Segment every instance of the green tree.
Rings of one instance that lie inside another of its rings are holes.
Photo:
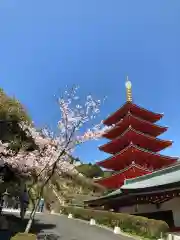
[[[106,177],[104,178],[112,176],[114,172],[112,171],[104,171],[104,175],[103,173],[104,176],[102,177]]]
[[[93,166],[90,162],[89,164],[83,164],[79,166],[77,166],[77,170],[84,175],[89,178],[99,177],[103,176],[103,171],[99,166],[95,164]]]
[[[35,146],[34,142],[31,137],[27,137],[27,134],[23,131],[19,125],[20,122],[24,122],[28,124],[31,124],[32,122],[30,117],[27,113],[27,112],[20,102],[14,97],[9,97],[0,87],[0,129],[1,127],[0,135],[0,139],[1,141],[10,143],[10,148],[14,150],[15,151],[17,151],[21,148],[29,149],[33,148],[34,150]]]
[[[31,123],[31,119],[27,113],[25,109],[19,101],[14,97],[9,97],[0,87],[0,119],[2,120],[15,121],[19,122],[21,121],[29,123]]]

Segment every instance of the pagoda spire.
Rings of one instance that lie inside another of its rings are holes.
[[[112,155],[109,158],[95,163],[99,166],[105,169],[109,169],[112,174],[107,178],[103,177],[94,181],[98,184],[103,186],[108,189],[116,189],[121,187],[126,179],[131,179],[150,173],[159,169],[173,164],[177,162],[178,157],[171,157],[160,154],[159,152],[172,145],[172,141],[164,140],[157,137],[166,131],[168,127],[164,127],[154,124],[162,118],[163,114],[150,111],[137,105],[133,102],[131,81],[127,77],[125,80],[126,102],[116,111],[103,121],[104,125],[111,127],[102,136],[110,140],[98,148],[102,151]],[[99,203],[97,202],[97,207]]]
[[[132,87],[131,80],[130,82],[128,77],[127,75],[126,84],[125,82],[126,90],[126,101],[128,102],[132,102]]]

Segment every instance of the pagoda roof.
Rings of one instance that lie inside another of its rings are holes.
[[[103,151],[108,153],[115,154],[120,151],[131,143],[146,149],[150,151],[157,152],[162,150],[172,145],[172,141],[166,140],[164,140],[150,136],[150,135],[142,133],[138,131],[137,131],[131,127],[129,127],[121,136],[99,147],[99,149]]]
[[[116,112],[111,115],[106,119],[103,122],[104,124],[109,126],[113,124],[115,124],[121,119],[129,112],[145,120],[149,121],[153,123],[159,120],[163,117],[163,114],[161,113],[156,113],[148,110],[135,104],[131,102],[127,102],[122,106]]]
[[[128,206],[133,205],[139,203],[150,203],[154,204],[158,203],[162,203],[171,199],[177,196],[179,197],[180,195],[180,188],[179,186],[180,182],[178,182],[178,186],[173,188],[168,186],[167,186],[163,189],[157,189],[153,190],[147,189],[143,189],[143,191],[141,191],[134,193],[129,192],[125,194],[121,189],[119,189],[108,194],[97,198],[93,198],[87,201],[84,201],[84,203],[90,206],[102,206],[110,203],[114,205],[117,203],[118,207]]]
[[[148,174],[132,179],[127,179],[122,187],[104,196],[97,198],[95,198],[90,201],[84,202],[87,204],[102,205],[105,203],[102,201],[106,200],[109,202],[110,199],[115,199],[116,197],[118,201],[123,200],[128,197],[132,199],[133,196],[139,196],[143,195],[148,196],[148,195],[152,196],[154,193],[159,194],[164,194],[169,191],[174,191],[178,189],[179,189],[180,183],[180,164],[176,164],[164,169],[159,170],[152,173]],[[121,204],[125,205],[126,201]]]
[[[152,123],[148,121],[142,119],[130,113],[128,113],[125,117],[118,122],[117,122],[115,127],[111,128],[111,129],[104,133],[103,137],[105,137],[109,139],[113,139],[121,135],[124,131],[126,129],[130,126],[131,126],[135,129],[146,134],[156,137],[161,134],[165,132],[167,129],[167,127],[163,127]]]
[[[126,180],[126,182],[121,188],[121,190],[138,190],[146,188],[153,188],[166,185],[177,183],[180,183],[180,164],[176,164],[178,165],[173,165],[167,168],[162,169],[154,172],[150,174],[142,176],[132,179]]]
[[[133,161],[138,164],[142,166],[144,166],[143,165],[149,169],[151,168],[156,169],[162,168],[163,166],[167,166],[176,162],[178,158],[179,157],[173,157],[167,156],[157,153],[152,152],[141,148],[135,145],[131,144],[128,146],[120,152],[115,155],[110,157],[105,160],[95,163],[98,165],[103,167],[107,169],[111,169],[115,171],[118,171],[124,168],[129,165]]]
[[[99,179],[95,181],[97,183],[107,188],[116,189],[121,187],[124,183],[125,179],[134,178],[138,176],[139,176],[150,173],[152,172],[150,170],[143,167],[132,162],[133,163],[119,172],[111,176],[104,178]]]

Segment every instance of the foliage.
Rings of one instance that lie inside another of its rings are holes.
[[[75,87],[69,91],[65,91],[63,95],[58,100],[61,115],[58,124],[58,132],[56,135],[47,129],[43,129],[43,131],[38,131],[33,127],[22,122],[21,121],[20,126],[27,135],[27,136],[32,137],[35,143],[38,147],[37,149],[31,152],[24,151],[20,151],[16,154],[8,149],[7,146],[1,144],[0,148],[3,148],[3,154],[7,156],[3,160],[15,168],[21,169],[21,171],[34,176],[34,180],[29,190],[30,191],[37,182],[41,185],[38,190],[38,196],[35,202],[34,208],[30,215],[30,219],[27,226],[26,231],[28,232],[30,228],[36,212],[41,197],[45,188],[50,182],[56,172],[60,175],[69,173],[73,174],[80,175],[73,164],[70,163],[70,157],[77,146],[89,140],[96,139],[102,136],[102,135],[107,128],[103,128],[102,123],[93,126],[86,131],[85,126],[89,121],[95,119],[99,112],[99,108],[101,104],[101,100],[94,100],[91,95],[87,96],[83,106],[77,95],[77,88]]]
[[[53,201],[54,203],[52,207],[54,209],[58,208],[62,203],[62,202],[65,204],[69,204],[84,205],[84,201],[87,200],[92,199],[92,197],[98,197],[102,195],[104,191],[103,187],[99,185],[94,183],[92,180],[78,174],[72,174],[68,173],[59,175],[56,173],[52,178],[50,183],[44,190],[44,191],[43,195],[46,203],[49,204]]]
[[[72,156],[69,156],[70,160],[70,163],[74,164],[79,163],[81,163],[80,159],[76,157],[76,158]]]
[[[37,236],[33,234],[23,233],[20,233],[16,234],[13,238],[12,236],[11,240],[36,240],[37,238]]]
[[[103,175],[103,171],[98,165],[89,163],[90,164],[83,164],[76,167],[77,170],[84,175],[89,178],[100,177],[104,176]]]
[[[104,192],[104,188],[101,186],[95,183],[90,179],[78,173],[74,174],[70,173],[65,173],[60,175],[56,173],[51,180],[51,182],[59,191],[64,185],[64,183],[67,187],[67,189],[70,185],[71,189],[74,189],[78,187],[79,187],[79,193],[82,193],[81,190],[83,187],[83,193],[89,193],[90,191],[100,193]],[[63,189],[63,193],[64,191],[66,189]]]
[[[0,139],[1,141],[10,143],[8,147],[17,152],[18,152],[21,147],[22,149],[22,147],[26,149],[35,148],[35,146],[32,138],[30,137],[28,138],[25,133],[21,128],[18,123],[23,122],[21,121],[28,123],[26,124],[31,124],[31,120],[27,113],[25,109],[22,105],[17,99],[7,96],[1,88],[0,90],[0,129],[1,127],[0,135]]]
[[[114,173],[113,171],[104,171],[103,176],[104,178],[112,176]]]
[[[96,178],[100,177],[104,178],[112,176],[113,172],[114,171],[103,171],[98,165],[89,163],[90,164],[82,164],[76,167],[77,170],[84,175],[89,178]]]
[[[1,88],[0,91],[0,119],[10,121],[23,122],[21,121],[31,123],[31,119],[30,118],[26,112],[25,108],[22,105],[16,98],[12,98],[6,95],[4,91]]]
[[[70,172],[78,172],[74,167],[74,165],[70,164],[70,158],[76,146],[85,142],[86,141],[100,137],[104,130],[101,126],[103,124],[98,124],[94,126],[86,131],[80,131],[81,127],[84,130],[84,125],[92,119],[94,119],[99,112],[100,100],[93,100],[92,96],[87,96],[87,100],[83,106],[77,103],[78,98],[76,94],[77,90],[76,88],[70,91],[69,94],[66,90],[63,96],[58,99],[60,109],[61,113],[61,117],[58,123],[58,134],[54,134],[47,129],[43,129],[41,132],[37,131],[34,127],[27,125],[22,122],[20,125],[27,136],[32,137],[35,143],[38,147],[38,149],[34,151],[29,153],[22,151],[15,155],[11,152],[8,152],[8,158],[4,159],[9,163],[21,169],[25,168],[25,170],[34,170],[38,175],[44,173],[43,178],[48,175],[49,177],[51,171],[50,170],[58,167],[59,172],[67,172],[70,168]]]
[[[154,238],[156,239],[161,237],[161,235],[166,233],[169,229],[168,225],[164,221],[148,219],[148,218],[137,216],[121,213],[117,213],[105,211],[101,211],[97,210],[80,208],[68,206],[69,207],[61,207],[61,212],[66,215],[70,213],[76,218],[78,218],[89,221],[92,218],[96,220],[98,224],[107,226],[113,228],[118,225],[123,231],[149,238]]]

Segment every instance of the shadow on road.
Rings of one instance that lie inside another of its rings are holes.
[[[23,221],[17,216],[9,214],[5,214],[3,215],[7,217],[6,218],[9,224],[9,230],[0,230],[0,239],[4,240],[8,240],[17,233],[20,232],[24,232],[26,226],[28,221],[28,219],[24,219]],[[31,232],[32,233],[38,234],[43,230],[50,230],[56,227],[55,226],[54,224],[45,224],[41,223],[37,220],[35,220],[32,227]],[[55,239],[57,239],[57,238],[53,238]],[[40,239],[42,239],[41,237]]]
[[[47,234],[41,234],[43,235],[38,235],[38,236],[37,240],[60,240],[60,236],[59,236],[55,234],[51,234],[45,235]]]

